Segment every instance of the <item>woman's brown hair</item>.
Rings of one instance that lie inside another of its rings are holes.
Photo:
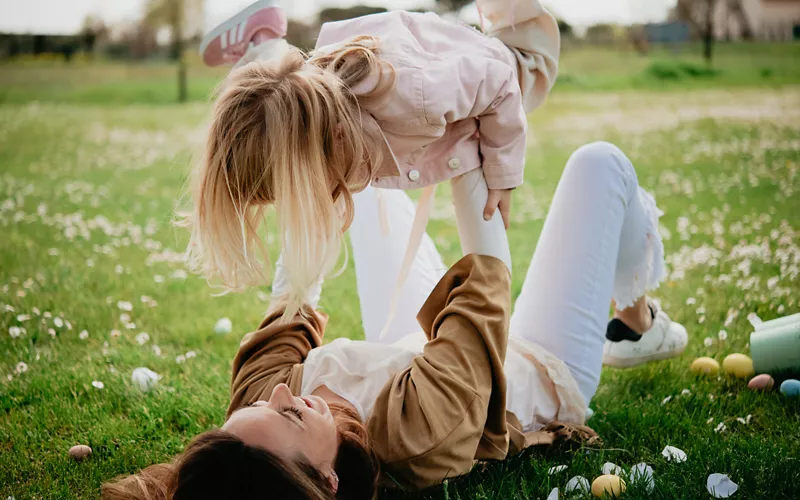
[[[287,461],[262,448],[247,445],[235,435],[219,430],[209,431],[196,437],[173,463],[154,465],[134,474],[103,485],[102,500],[216,500],[228,498],[244,500],[270,498],[293,500],[370,500],[375,496],[379,471],[377,458],[370,445],[366,429],[353,411],[336,404],[330,406],[336,420],[340,443],[334,468],[339,478],[338,491],[334,494],[326,478],[318,469],[302,461]]]
[[[380,163],[384,139],[364,132],[361,105],[386,95],[395,85],[394,69],[380,58],[377,38],[361,36],[308,57],[296,49],[276,59],[249,63],[233,71],[224,83],[216,102],[203,158],[193,171],[193,208],[180,223],[192,230],[186,264],[231,291],[267,282],[268,256],[259,229],[264,219],[266,205],[276,205],[288,290],[278,301],[285,306],[285,319],[293,318],[307,299],[308,289],[335,269],[343,243],[343,234],[355,216],[352,194],[366,188]]]

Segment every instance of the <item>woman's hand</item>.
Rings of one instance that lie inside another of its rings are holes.
[[[493,190],[489,188],[488,195],[488,199],[484,211],[484,219],[488,221],[494,216],[496,209],[499,208],[504,224],[506,230],[509,230],[510,220],[511,196],[513,189]]]

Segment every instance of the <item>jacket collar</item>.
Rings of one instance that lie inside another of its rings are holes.
[[[389,144],[388,140],[375,119],[368,111],[362,109],[362,127],[364,132],[369,135],[380,138],[379,144],[381,148],[382,163],[378,167],[375,172],[376,177],[391,177],[400,176],[401,172],[398,161]]]

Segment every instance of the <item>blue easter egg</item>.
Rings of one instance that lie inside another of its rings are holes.
[[[781,393],[788,397],[796,397],[800,396],[800,381],[793,379],[787,379],[781,384],[780,389]]]

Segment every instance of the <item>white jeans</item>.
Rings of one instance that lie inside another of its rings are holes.
[[[558,186],[511,320],[510,335],[522,337],[543,347],[563,361],[569,368],[588,404],[599,384],[605,331],[611,299],[615,300],[620,308],[631,305],[648,290],[656,288],[664,274],[662,241],[658,233],[659,212],[652,197],[640,187],[632,164],[619,149],[609,143],[593,143],[580,148],[569,159]],[[386,320],[395,281],[400,270],[415,211],[414,204],[404,191],[368,189],[355,196],[356,216],[350,231],[365,335],[368,341],[390,343],[421,329],[416,321],[416,314],[436,284],[447,270],[431,238],[426,234],[400,296],[397,315],[382,340],[380,334]],[[488,224],[478,220],[488,193],[482,175],[467,175],[452,184],[464,252],[494,255],[502,259],[508,255],[508,243],[498,214]],[[388,235],[382,232],[378,204],[383,203],[392,228]]]

